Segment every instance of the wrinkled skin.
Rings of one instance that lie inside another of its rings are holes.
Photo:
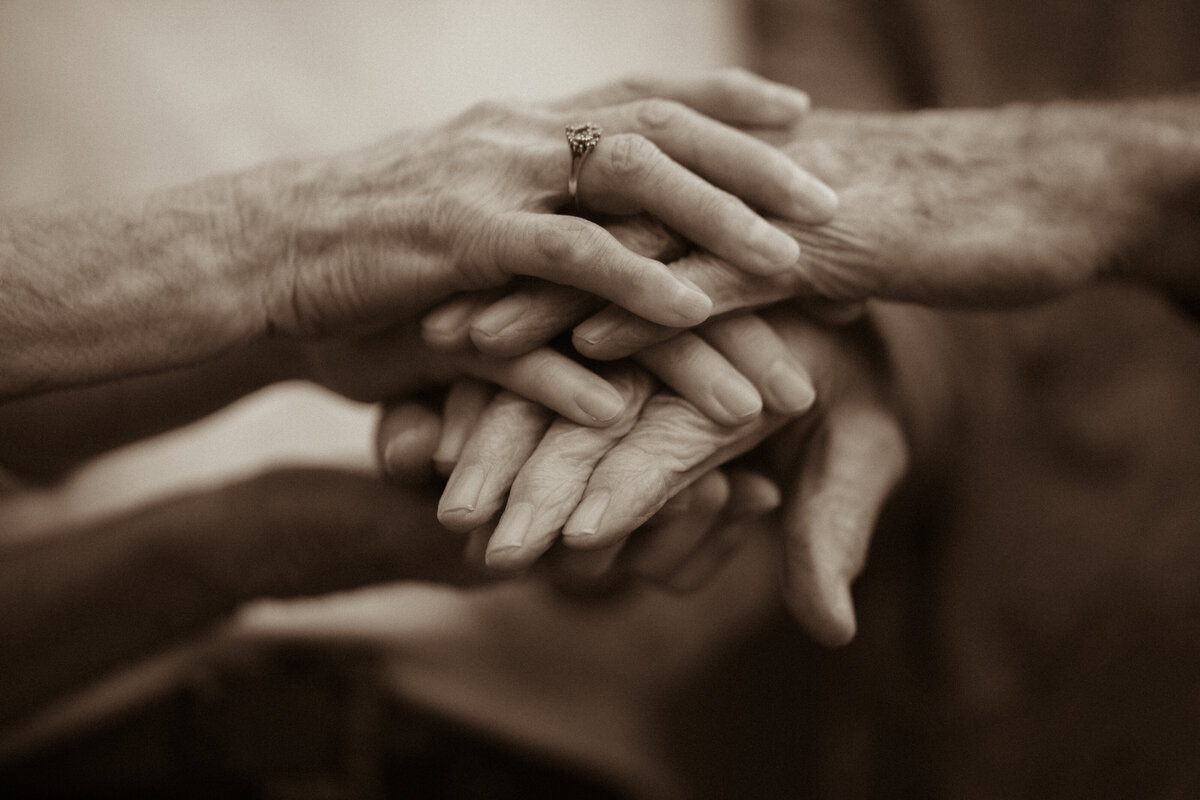
[[[469,422],[450,481],[439,505],[439,519],[448,527],[489,537],[485,557],[490,568],[506,572],[523,571],[560,539],[565,548],[557,563],[565,571],[592,577],[609,569],[624,545],[649,534],[640,527],[684,488],[709,479],[713,469],[771,439],[765,454],[770,476],[783,492],[781,532],[785,542],[786,599],[798,619],[817,640],[833,645],[847,642],[856,632],[850,586],[864,564],[870,537],[883,504],[906,471],[913,448],[926,452],[936,445],[912,440],[912,431],[932,432],[933,421],[914,421],[916,408],[938,414],[948,406],[942,398],[915,398],[892,382],[891,370],[865,324],[844,330],[824,329],[801,319],[794,309],[781,306],[763,317],[814,381],[819,402],[807,415],[795,417],[769,412],[733,428],[714,422],[686,400],[659,388],[630,367],[622,366],[609,376],[627,395],[627,412],[617,423],[602,429],[581,427],[530,408],[526,402],[502,395]],[[655,540],[632,550],[626,558],[637,574],[677,576],[684,568],[645,570],[646,551],[691,555],[708,550],[698,561],[716,564],[736,539],[736,528],[723,534],[701,527],[689,542],[681,526],[657,524]],[[393,443],[402,432],[417,428],[411,407],[398,407],[384,415],[380,438],[381,451],[395,462],[413,466]],[[719,505],[722,488],[710,482],[709,508]],[[915,341],[902,350],[907,359],[926,351]],[[695,504],[699,491],[681,502]],[[698,517],[713,512],[693,506]],[[489,521],[503,508],[494,529]]]
[[[567,206],[566,181],[571,159],[563,134],[564,121],[589,119],[607,131],[580,170],[579,209],[605,215],[652,214],[691,239],[755,272],[777,272],[796,259],[796,245],[749,207],[764,208],[784,218],[823,223],[833,213],[833,193],[768,145],[720,121],[722,117],[758,125],[793,121],[801,106],[792,94],[789,113],[781,114],[785,90],[741,72],[724,72],[689,81],[622,84],[543,106],[485,103],[434,129],[404,132],[370,147],[321,160],[272,164],[239,179],[242,222],[234,241],[242,257],[279,265],[264,301],[271,330],[302,336],[351,333],[423,310],[456,291],[500,287],[515,275],[535,275],[606,297],[657,322],[692,325],[707,316],[707,305],[700,293],[675,279],[663,265],[630,252],[592,221],[553,213]],[[757,119],[744,120],[748,102],[729,99],[741,91],[765,101]],[[692,108],[674,98],[701,103]]]
[[[1111,274],[1147,281],[1186,297],[1200,294],[1184,241],[1195,244],[1194,205],[1200,167],[1195,138],[1195,104],[1175,103],[1180,118],[1164,118],[1158,104],[1142,104],[1013,106],[986,110],[942,110],[897,115],[817,110],[787,133],[766,136],[836,189],[841,200],[836,220],[822,228],[785,223],[802,247],[795,268],[764,277],[740,274],[709,253],[696,252],[671,266],[714,299],[714,315],[798,296],[840,301],[879,297],[938,305],[1008,305],[1050,298]],[[536,327],[516,322],[506,328],[499,312],[479,312],[472,340],[485,352],[515,353],[583,319],[558,290],[535,288],[532,300],[543,310]],[[673,335],[674,329],[635,319],[620,309],[610,308],[575,328],[575,344],[583,354],[597,358],[619,358]],[[1126,274],[1132,264],[1152,266],[1147,274]],[[508,297],[499,304],[530,303],[530,298]]]

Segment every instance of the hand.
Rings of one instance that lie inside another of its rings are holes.
[[[251,262],[277,264],[265,302],[270,330],[304,337],[382,328],[458,291],[501,286],[514,275],[534,275],[600,295],[657,322],[688,326],[706,318],[710,305],[700,292],[675,278],[664,265],[629,252],[594,222],[554,213],[564,207],[570,161],[563,124],[590,119],[607,131],[581,170],[579,198],[582,209],[611,216],[648,212],[691,240],[754,272],[776,272],[795,261],[796,243],[753,211],[747,203],[787,218],[825,222],[836,201],[829,190],[773,148],[715,119],[767,125],[791,121],[804,109],[798,95],[736,70],[691,81],[621,84],[541,107],[482,105],[435,129],[403,133],[369,148],[319,161],[272,165],[239,180],[243,225],[235,239],[257,243],[241,255]],[[692,109],[672,97],[696,104]]]
[[[1082,104],[891,114],[815,111],[788,134],[769,137],[837,190],[841,200],[837,219],[821,228],[785,223],[802,247],[795,268],[771,275],[749,275],[699,251],[671,264],[673,270],[712,297],[714,315],[798,296],[843,300],[882,297],[932,304],[1005,305],[1039,300],[1070,290],[1110,272],[1140,263],[1160,264],[1163,258],[1137,259],[1132,256],[1152,247],[1171,213],[1171,197],[1196,184],[1195,155],[1176,143],[1179,131],[1165,131],[1120,106],[1092,107]],[[576,327],[574,342],[581,353],[594,358],[619,358],[670,336],[676,331],[611,307]],[[532,330],[518,320],[507,325],[498,311],[476,317],[475,343],[491,352],[519,353],[543,337],[545,328],[564,329],[579,321],[579,311],[553,292],[539,315],[543,330]],[[502,305],[523,302],[522,298],[504,298]]]
[[[912,446],[928,453],[936,444],[910,441],[910,430],[930,437],[939,420],[922,419],[928,414],[945,414],[945,400],[927,393],[935,382],[897,387],[865,325],[834,332],[803,322],[790,308],[768,311],[764,317],[815,381],[819,403],[811,412],[795,421],[769,413],[737,428],[716,425],[690,404],[669,393],[657,393],[631,370],[613,380],[628,393],[630,413],[641,406],[637,416],[602,430],[577,428],[521,402],[494,404],[477,421],[459,449],[457,464],[439,507],[439,520],[464,532],[484,525],[509,499],[494,532],[487,527],[489,566],[509,570],[524,570],[560,536],[568,548],[598,551],[581,556],[589,573],[609,563],[630,536],[684,486],[769,437],[775,481],[785,490],[783,527],[788,602],[797,617],[817,640],[836,645],[852,637],[856,626],[848,587],[861,569],[876,518],[892,489],[905,473]],[[892,347],[917,376],[930,371],[914,361],[935,351],[904,325],[903,312],[899,324],[890,320],[889,330],[909,339]],[[410,417],[399,428],[419,428]],[[718,530],[708,538],[728,541]],[[391,434],[381,431],[384,448]]]
[[[813,400],[811,380],[769,330],[754,315],[736,314],[711,321],[693,331],[678,332],[668,341],[649,346],[632,358],[716,422],[726,425],[739,425],[761,412],[765,396],[767,408],[783,414],[803,413]],[[479,332],[479,311],[485,319],[498,310],[534,336],[523,343],[543,345],[558,332],[562,310],[573,309],[581,315],[596,307],[597,299],[573,289],[539,281],[520,286],[489,308],[496,294],[481,291],[457,296],[428,314],[422,321],[422,339],[445,353],[443,361],[465,360],[499,366],[521,356],[497,353],[495,347],[473,346]],[[679,244],[662,226],[641,220],[625,220],[610,224],[609,231],[634,252],[661,256]],[[542,372],[546,384],[564,387],[572,384],[577,365],[567,360],[561,370]],[[576,421],[580,420],[543,400],[543,404]],[[503,384],[526,397],[538,400],[528,392]],[[735,364],[744,365],[746,375]]]
[[[562,588],[591,591],[607,588],[617,576],[627,574],[680,591],[695,589],[715,573],[740,542],[740,529],[779,507],[779,490],[768,478],[751,470],[734,468],[727,473],[716,468],[681,490],[639,530],[614,570],[612,554],[558,551],[544,572]],[[539,405],[502,392],[498,397],[491,388],[475,381],[457,382],[446,396],[441,414],[416,400],[385,407],[377,431],[377,450],[384,472],[402,484],[425,485],[434,470],[450,476],[469,442],[472,449],[487,441],[527,454],[552,417]],[[485,567],[487,546],[495,527],[493,519],[470,532],[466,550],[468,562]],[[484,458],[496,457],[496,451],[485,454]],[[477,428],[486,432],[473,436]]]

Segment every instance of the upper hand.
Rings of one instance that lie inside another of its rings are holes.
[[[784,151],[835,187],[841,200],[836,219],[822,227],[780,222],[802,246],[794,268],[769,275],[751,275],[706,252],[696,251],[671,264],[673,270],[712,298],[714,314],[763,305],[793,296],[845,301],[882,297],[929,304],[1006,305],[1044,299],[1085,284],[1110,270],[1153,236],[1159,198],[1147,189],[1146,164],[1132,157],[1137,142],[1113,135],[1112,117],[1081,106],[1065,105],[892,114],[816,111],[787,134],[770,136]],[[619,358],[673,335],[675,328],[636,318],[612,306],[575,328],[575,345],[583,354],[597,358]],[[499,327],[482,309],[470,323],[481,328],[472,339],[487,352],[520,352],[545,333],[518,322]],[[546,292],[541,317],[561,331],[584,317],[557,293]]]
[[[431,130],[404,132],[371,147],[321,160],[271,165],[238,180],[242,225],[234,241],[247,240],[237,255],[249,265],[274,264],[264,299],[268,329],[306,337],[379,329],[424,309],[455,292],[501,286],[515,275],[533,275],[599,295],[655,322],[687,326],[705,319],[711,307],[707,298],[658,262],[630,251],[594,222],[556,213],[564,207],[571,158],[563,125],[591,120],[606,130],[581,170],[579,198],[583,210],[613,216],[648,212],[692,240],[753,272],[775,272],[794,262],[798,251],[791,238],[762,218],[751,206],[784,218],[823,222],[833,213],[833,193],[775,149],[720,121],[723,117],[741,124],[777,125],[791,121],[804,110],[802,95],[734,70],[695,80],[623,83],[549,105],[485,104]]]

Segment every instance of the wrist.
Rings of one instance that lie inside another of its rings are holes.
[[[1105,143],[1104,166],[1112,176],[1102,193],[1125,203],[1129,247],[1117,253],[1103,271],[1106,276],[1147,284],[1178,298],[1200,299],[1200,280],[1195,265],[1195,254],[1200,246],[1200,128],[1200,98],[1174,97],[1091,106],[1065,103],[1050,107],[1051,113],[1060,108],[1063,124],[1072,123],[1079,134]]]
[[[166,330],[175,330],[198,351],[183,364],[205,359],[263,338],[265,329],[262,297],[277,257],[269,253],[262,243],[267,235],[256,228],[257,219],[247,214],[242,175],[219,175],[150,195],[142,204],[141,219],[164,262],[152,265],[163,274],[177,276],[169,290],[178,301],[163,305],[168,314],[179,314],[175,326],[167,318],[161,323]],[[179,352],[188,350],[186,342]]]

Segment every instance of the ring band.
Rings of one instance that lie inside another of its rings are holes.
[[[600,141],[602,129],[590,122],[577,125],[568,125],[565,129],[567,142],[570,148],[572,156],[571,168],[568,183],[568,195],[577,209],[579,205],[577,193],[579,173],[586,158]]]

